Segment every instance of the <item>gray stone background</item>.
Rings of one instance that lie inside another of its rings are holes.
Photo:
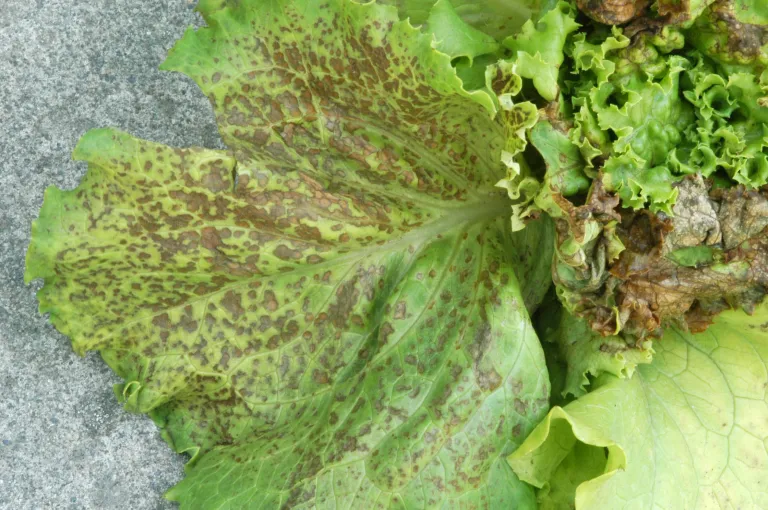
[[[85,164],[70,161],[70,153],[79,137],[91,127],[115,126],[148,139],[179,146],[198,145],[217,148],[220,144],[208,102],[194,84],[183,76],[156,70],[166,53],[186,27],[202,23],[193,10],[193,0],[0,0],[0,510],[44,509],[163,509],[176,507],[163,499],[161,494],[181,478],[184,458],[176,455],[163,443],[153,423],[147,417],[128,414],[116,402],[110,386],[118,381],[96,354],[80,358],[71,351],[68,339],[56,332],[38,312],[34,294],[41,284],[23,285],[24,258],[29,240],[31,222],[37,217],[45,187],[53,184],[65,189],[75,188],[85,171]]]

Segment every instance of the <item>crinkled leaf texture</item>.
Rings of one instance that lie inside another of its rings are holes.
[[[226,151],[169,148],[110,129],[91,131],[79,143],[74,157],[90,162],[88,173],[75,191],[48,188],[28,254],[26,279],[44,278],[39,307],[59,330],[70,336],[77,353],[95,349],[126,382],[116,389],[128,409],[150,414],[175,450],[192,454],[187,477],[167,494],[185,509],[238,508],[534,508],[533,490],[514,476],[505,458],[546,412],[549,385],[542,352],[530,322],[523,295],[533,307],[548,285],[548,258],[522,251],[530,240],[551,246],[551,222],[538,222],[540,230],[515,239],[509,224],[507,197],[494,185],[503,175],[504,126],[493,119],[493,103],[485,92],[465,93],[447,55],[433,49],[431,35],[421,34],[389,7],[341,1],[246,1],[202,3],[209,28],[187,32],[163,66],[190,75],[212,101]]]
[[[499,40],[517,32],[528,19],[535,18],[541,13],[548,11],[557,0],[450,0],[450,3],[461,18],[472,27]],[[383,3],[392,4],[398,7],[402,17],[409,18],[412,23],[417,25],[426,23],[437,0],[383,0]]]
[[[763,304],[752,317],[738,310],[722,313],[706,332],[695,335],[671,329],[653,345],[656,352],[652,365],[638,365],[635,376],[628,380],[606,375],[596,381],[597,389],[562,408],[557,406],[510,458],[514,471],[524,480],[539,487],[539,509],[568,508],[575,504],[575,509],[700,509],[721,508],[768,509],[768,360],[768,304]]]
[[[425,27],[426,31],[434,34],[436,48],[440,51],[447,54],[452,58],[466,57],[471,65],[475,57],[483,55],[496,53],[500,45],[489,35],[469,25],[459,17],[449,0],[438,0],[432,8]]]
[[[558,350],[556,357],[564,362],[565,368],[561,393],[563,397],[570,395],[578,397],[586,394],[590,381],[589,376],[596,377],[606,372],[620,378],[632,377],[638,364],[646,364],[651,362],[653,358],[652,340],[628,343],[622,336],[604,336],[592,330],[588,322],[567,312],[558,302],[544,304],[538,311],[539,322],[537,330],[544,341],[553,344],[551,347]]]
[[[559,91],[558,82],[558,72],[564,60],[563,50],[568,35],[576,30],[580,25],[575,22],[575,8],[567,2],[558,2],[555,7],[544,14],[538,22],[529,19],[521,29],[521,33],[505,39],[504,44],[514,53],[520,76],[531,79],[536,89],[541,96],[548,101],[556,100]]]

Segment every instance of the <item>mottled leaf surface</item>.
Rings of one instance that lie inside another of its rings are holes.
[[[89,163],[89,171],[77,190],[48,189],[28,254],[26,279],[44,278],[39,304],[80,353],[96,349],[126,382],[116,389],[130,410],[149,413],[175,450],[192,453],[188,476],[168,494],[185,508],[533,508],[533,491],[514,476],[505,458],[546,411],[549,384],[541,350],[525,309],[540,299],[549,260],[518,249],[528,243],[510,234],[508,198],[494,185],[505,173],[500,157],[505,131],[486,92],[465,93],[448,57],[432,48],[432,37],[399,20],[394,8],[336,0],[326,2],[244,1],[201,3],[209,28],[188,32],[172,51],[163,67],[188,73],[211,99],[227,151],[169,148],[110,129],[91,131],[79,143],[74,156]],[[541,231],[524,234],[545,245],[552,225],[541,221]],[[525,299],[515,274],[515,265],[525,278]]]
[[[639,365],[633,378],[624,380],[606,374],[596,382],[597,389],[564,407],[555,407],[520,448],[509,459],[520,478],[542,488],[538,493],[540,508],[565,508],[574,505],[577,510],[654,508],[662,510],[728,508],[756,510],[768,507],[767,478],[768,466],[768,333],[766,324],[768,306],[764,304],[751,317],[740,311],[723,312],[706,332],[694,335],[671,328],[653,345],[656,352],[651,365]]]

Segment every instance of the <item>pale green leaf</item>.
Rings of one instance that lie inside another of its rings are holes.
[[[585,480],[571,492],[570,502],[577,510],[657,509],[665,510],[722,508],[761,509],[768,507],[768,493],[765,488],[768,471],[768,341],[768,305],[762,305],[753,316],[734,311],[722,313],[705,333],[694,335],[670,328],[654,345],[656,352],[652,365],[639,365],[633,379],[619,379],[607,375],[597,380],[597,389],[562,408],[557,406],[510,458],[512,467],[522,479],[542,488],[539,492],[540,508],[564,508],[552,505],[563,502],[563,479],[582,480],[587,472],[592,479]],[[606,449],[607,456],[598,471],[595,462]],[[585,461],[586,465],[572,461],[574,454]],[[597,451],[586,453],[585,446]]]

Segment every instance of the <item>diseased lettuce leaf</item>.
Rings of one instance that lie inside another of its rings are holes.
[[[88,162],[88,173],[75,191],[48,188],[27,256],[26,281],[41,277],[40,308],[81,354],[95,349],[124,380],[114,391],[128,410],[149,414],[174,450],[190,454],[186,478],[166,494],[184,509],[532,509],[546,510],[768,508],[768,303],[763,303],[768,281],[768,4],[759,0],[623,0],[613,2],[538,0],[200,0],[198,9],[209,27],[187,31],[161,66],[190,76],[211,101],[226,150],[169,148],[110,128],[90,131],[80,140],[73,157]]]
[[[211,28],[188,31],[162,67],[189,74],[211,100],[227,151],[168,148],[112,129],[94,130],[83,136],[73,156],[89,163],[88,173],[75,191],[48,188],[28,253],[26,279],[44,278],[39,307],[80,353],[95,349],[126,382],[115,389],[129,410],[150,414],[174,450],[192,454],[185,479],[167,494],[185,509],[236,508],[534,508],[533,490],[515,477],[505,459],[547,411],[549,385],[541,349],[525,306],[535,307],[548,286],[552,224],[542,220],[524,234],[511,234],[507,196],[494,185],[506,172],[500,156],[508,132],[520,132],[512,117],[494,116],[496,102],[485,91],[465,92],[447,56],[432,47],[432,36],[413,28],[390,7],[339,0],[319,2],[241,0],[236,2],[203,2],[200,7]]]
[[[588,320],[591,328],[605,336],[624,335],[631,344],[641,346],[649,336],[658,336],[669,322],[698,331],[705,329],[713,316],[725,309],[741,308],[749,312],[764,299],[768,285],[768,195],[762,191],[750,190],[741,185],[727,189],[715,187],[699,175],[688,175],[673,186],[679,195],[670,215],[618,208],[619,198],[605,192],[600,177],[594,180],[585,203],[579,207],[555,192],[548,207],[556,223],[556,259],[552,270],[559,298],[570,312]],[[536,204],[546,204],[539,193]]]
[[[652,365],[638,365],[634,378],[624,380],[606,374],[596,380],[597,389],[562,408],[557,406],[510,458],[510,464],[522,479],[538,487],[539,509],[566,508],[574,503],[577,510],[591,510],[627,508],[690,509],[728,508],[759,509],[768,507],[768,497],[765,486],[768,469],[768,339],[768,305],[762,305],[752,317],[736,311],[722,313],[705,333],[695,335],[672,328],[654,346],[656,352]],[[571,491],[567,499],[563,493],[567,488]]]
[[[618,25],[626,23],[641,16],[645,11],[647,7],[651,4],[651,0],[613,0],[609,1],[583,0],[575,0],[580,10],[597,22],[608,25]]]
[[[525,176],[526,162],[520,155],[527,146],[527,131],[535,125],[538,118],[538,113],[535,105],[528,101],[517,101],[516,96],[520,93],[522,86],[522,81],[517,72],[516,63],[502,60],[487,68],[485,73],[486,77],[486,89],[492,97],[497,98],[497,104],[500,111],[499,117],[505,129],[505,135],[506,141],[501,153],[501,160],[507,167],[507,179],[498,181],[497,186],[503,188],[509,188],[507,180]],[[517,198],[512,194],[510,189],[510,198]]]
[[[657,0],[656,5],[659,15],[666,17],[672,22],[677,24],[688,25],[701,14],[704,9],[716,0]]]
[[[688,33],[697,47],[709,56],[723,63],[741,65],[768,65],[768,5],[762,0],[717,0],[711,3],[699,18],[692,25]]]

